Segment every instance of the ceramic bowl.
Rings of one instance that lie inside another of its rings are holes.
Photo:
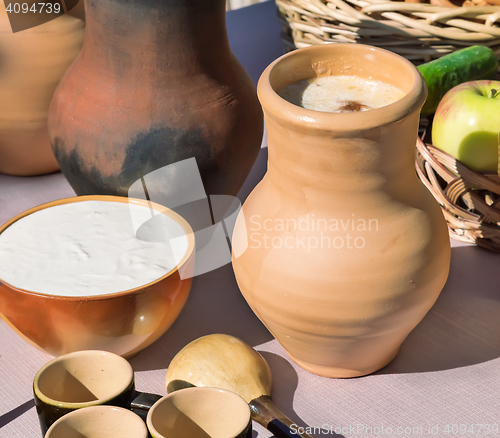
[[[44,351],[55,356],[78,350],[107,350],[127,358],[132,356],[158,339],[173,323],[181,311],[186,301],[190,290],[194,268],[195,243],[192,229],[184,219],[174,212],[158,204],[142,200],[111,196],[81,196],[54,201],[23,212],[0,227],[0,234],[18,220],[40,210],[64,204],[86,201],[97,201],[130,203],[150,207],[175,220],[185,231],[188,241],[186,254],[174,269],[156,280],[139,287],[111,294],[79,297],[48,295],[14,287],[0,279],[0,316],[21,336]]]

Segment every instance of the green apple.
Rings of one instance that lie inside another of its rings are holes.
[[[500,81],[479,80],[461,84],[453,88],[445,94],[436,111],[432,127],[432,141],[433,145],[456,158],[473,169],[479,171],[498,171],[498,138],[500,131]]]

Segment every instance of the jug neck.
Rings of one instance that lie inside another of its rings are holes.
[[[225,0],[85,0],[86,16],[86,28],[84,48],[82,54],[84,61],[89,62],[97,69],[113,70],[126,74],[126,70],[141,68],[155,69],[157,73],[169,75],[188,74],[222,63],[230,56],[230,51],[225,22]]]
[[[348,197],[376,191],[395,190],[399,187],[418,187],[418,182],[414,169],[414,157],[420,110],[426,98],[426,87],[423,78],[411,62],[389,51],[364,45],[339,43],[312,46],[286,54],[269,65],[263,73],[258,83],[258,95],[264,110],[268,134],[269,152],[269,181],[307,193],[303,196],[325,194]],[[298,81],[311,78],[337,75],[378,81],[394,86],[402,92],[402,96],[390,104],[366,111],[342,113],[315,111],[294,105],[281,97],[279,93],[284,87]]]
[[[285,126],[266,116],[269,154],[267,179],[286,197],[298,197],[307,200],[331,198],[354,200],[364,197],[371,197],[384,191],[394,197],[401,190],[419,189],[414,167],[415,150],[420,112],[415,111],[399,121],[366,130],[339,131],[312,130],[306,132],[300,127]]]

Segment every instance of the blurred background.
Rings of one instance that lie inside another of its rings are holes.
[[[268,0],[226,0],[227,10],[232,10],[258,3],[260,3],[264,1],[270,1]]]

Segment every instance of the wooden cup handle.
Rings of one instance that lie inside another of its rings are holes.
[[[298,426],[294,423],[274,405],[273,401],[269,396],[263,395],[251,401],[249,404],[252,414],[252,419],[259,423],[273,433],[276,438],[292,438],[296,437],[307,438],[312,438],[308,433],[298,433]]]
[[[142,418],[145,423],[146,421],[147,415],[152,406],[162,397],[161,395],[146,393],[135,391],[133,395],[133,398],[130,403],[130,409]]]

